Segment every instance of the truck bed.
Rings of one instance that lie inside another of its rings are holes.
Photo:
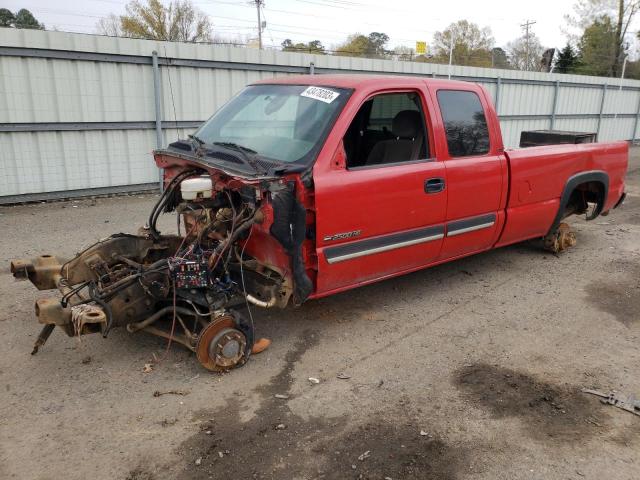
[[[501,246],[532,237],[545,235],[555,219],[566,183],[575,174],[594,171],[606,172],[609,180],[607,195],[603,211],[611,209],[619,199],[623,192],[628,155],[628,143],[623,141],[618,142],[571,145],[551,145],[504,151],[509,163],[510,182],[506,208],[506,225],[497,245]]]

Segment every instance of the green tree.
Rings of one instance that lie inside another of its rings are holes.
[[[320,40],[314,40],[307,43],[300,42],[295,44],[289,39],[285,39],[281,45],[283,51],[298,52],[302,52],[318,54],[325,54],[325,48]]]
[[[465,20],[460,21],[450,24],[446,29],[440,32],[436,32],[433,39],[434,57],[434,61],[438,63],[448,63],[452,44],[453,44],[452,64],[460,65],[490,67],[492,64],[492,49],[494,42],[490,28],[487,27],[481,28],[476,24]]]
[[[368,37],[369,45],[369,51],[366,53],[376,56],[385,56],[387,52],[386,53],[385,47],[389,40],[389,36],[384,33],[378,32],[371,32]]]
[[[166,6],[158,0],[147,0],[147,4],[143,4],[140,0],[132,0],[126,7],[126,15],[119,16],[119,23],[115,20],[115,16],[110,16],[98,22],[97,27],[98,32],[107,35],[116,35],[128,37],[170,41],[196,42],[211,41],[212,35],[212,25],[207,15],[192,4],[190,0],[178,0],[172,1]]]
[[[3,9],[0,9],[0,27],[11,27],[14,25],[15,21],[15,17],[13,13],[9,10],[5,8],[1,8]]]
[[[44,30],[45,26],[37,20],[29,10],[25,9],[21,9],[16,13],[15,18],[15,28],[33,29],[37,29]]]
[[[384,58],[388,55],[385,47],[389,39],[388,35],[380,32],[372,32],[367,36],[358,33],[350,35],[344,43],[335,48],[335,54],[341,56],[364,56],[372,58]]]
[[[578,55],[569,42],[567,42],[566,46],[561,50],[559,52],[555,64],[554,72],[561,73],[574,73],[579,65],[579,57]]]
[[[576,69],[577,73],[600,76],[611,76],[615,74],[614,70],[616,51],[616,26],[613,25],[611,17],[604,15],[594,20],[591,25],[586,28],[578,43],[579,59],[579,64]]]
[[[609,17],[613,30],[613,53],[609,56],[611,64],[608,75],[619,76],[625,54],[627,40],[626,39],[630,27],[640,7],[640,0],[577,0],[574,6],[574,15],[570,15],[566,17],[568,24],[582,31],[582,37],[588,28],[596,22],[602,22],[603,17]]]
[[[496,47],[491,50],[491,54],[492,66],[494,68],[507,69],[511,68],[507,55],[504,49],[500,47]]]
[[[369,44],[368,38],[364,35],[360,34],[353,34],[348,37],[346,41],[335,48],[335,54],[341,56],[364,56],[368,50]]]
[[[639,80],[640,78],[640,61],[628,61],[627,64],[625,72],[625,78],[629,78]]]
[[[3,7],[0,11],[0,27],[10,27],[28,29],[37,29],[44,30],[45,26],[37,20],[29,10],[25,9],[19,10],[15,15],[9,10]]]

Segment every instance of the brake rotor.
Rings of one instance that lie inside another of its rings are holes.
[[[236,322],[233,316],[229,314],[225,314],[212,322],[203,329],[198,338],[196,346],[196,355],[199,362],[208,370],[222,372],[244,364],[248,357],[248,352],[247,339],[244,333],[237,328]]]

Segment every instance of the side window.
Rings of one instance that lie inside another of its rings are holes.
[[[404,92],[376,95],[364,103],[354,118],[343,139],[345,149],[347,156],[347,168],[398,163],[426,158],[429,151],[427,141],[424,117],[422,110],[420,96],[415,92]]]
[[[476,93],[467,91],[447,90],[438,90],[437,95],[439,105],[443,118],[449,154],[453,157],[458,157],[487,154],[489,150],[489,136],[486,118],[479,98]]]

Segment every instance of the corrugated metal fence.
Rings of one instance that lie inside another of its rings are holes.
[[[222,46],[199,45],[115,38],[91,35],[0,28],[0,203],[144,188],[157,182],[158,173],[151,157],[152,148],[190,132],[244,86],[256,80],[299,73],[380,73],[448,77],[449,66],[384,60],[314,55]],[[501,121],[506,146],[516,147],[522,130],[553,128],[563,130],[598,132],[600,140],[636,139],[640,109],[640,81],[466,67],[452,67],[451,78],[482,83],[493,95]]]

